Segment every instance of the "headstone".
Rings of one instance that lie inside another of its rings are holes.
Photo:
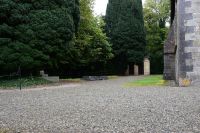
[[[45,74],[44,70],[41,70],[40,72],[40,76],[43,76]]]
[[[144,75],[150,75],[150,62],[148,58],[145,58],[144,61]]]
[[[139,74],[139,69],[138,65],[134,65],[134,76],[138,76]]]

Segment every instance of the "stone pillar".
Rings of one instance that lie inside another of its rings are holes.
[[[144,58],[144,75],[150,75],[150,62],[148,58]]]
[[[134,65],[134,76],[138,76],[139,74],[139,69],[138,65]]]

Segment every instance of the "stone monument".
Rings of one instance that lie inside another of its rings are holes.
[[[150,75],[150,60],[148,58],[144,58],[144,75],[147,75],[145,76]]]

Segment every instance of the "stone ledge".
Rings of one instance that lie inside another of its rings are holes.
[[[82,78],[83,80],[92,81],[103,80],[107,80],[109,78],[106,76],[83,76]]]

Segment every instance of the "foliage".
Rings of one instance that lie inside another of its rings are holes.
[[[161,1],[153,0],[147,0],[144,7],[144,14],[145,26],[147,35],[146,39],[147,41],[147,45],[146,50],[150,57],[151,63],[151,73],[154,74],[159,74],[163,73],[163,47],[169,28],[165,25],[169,23],[170,5],[170,1],[166,0],[159,0]]]
[[[101,17],[94,17],[93,12],[92,14],[93,4],[93,0],[80,0],[80,11],[81,15],[80,24],[76,40],[76,47],[79,54],[77,59],[79,59],[78,62],[80,62],[80,66],[94,67],[94,65],[99,64],[97,65],[104,64],[113,56],[112,53],[112,49],[110,44],[109,44],[105,33],[103,33],[103,29],[104,23]]]
[[[46,80],[39,77],[29,77],[25,78],[25,77],[21,79],[16,78],[8,79],[1,79],[0,82],[0,89],[5,89],[9,88],[18,89],[20,84],[21,81],[22,87],[29,87],[33,86],[42,85],[50,84],[51,82]]]
[[[170,1],[168,0],[146,0],[146,2],[144,6],[145,17],[145,21],[150,25],[152,25],[156,24],[161,28],[162,28],[166,27],[166,23],[169,22],[170,10]]]
[[[145,55],[145,34],[143,16],[142,5],[142,1],[140,0],[109,0],[106,16],[105,21],[106,19],[106,32],[110,39],[110,41],[113,45],[113,48],[115,56],[115,61],[117,65],[115,66],[120,66],[120,68],[123,72],[127,65],[133,63],[138,64],[142,62]]]
[[[77,29],[79,21],[79,0],[31,0],[33,1],[27,0],[14,1],[12,0],[1,0],[0,3],[0,50],[2,51],[0,54],[0,69],[10,72],[16,70],[19,65],[23,69],[21,70],[34,71],[46,68],[55,69],[59,69],[62,65],[68,66],[74,60],[72,59],[74,48],[74,35]]]

